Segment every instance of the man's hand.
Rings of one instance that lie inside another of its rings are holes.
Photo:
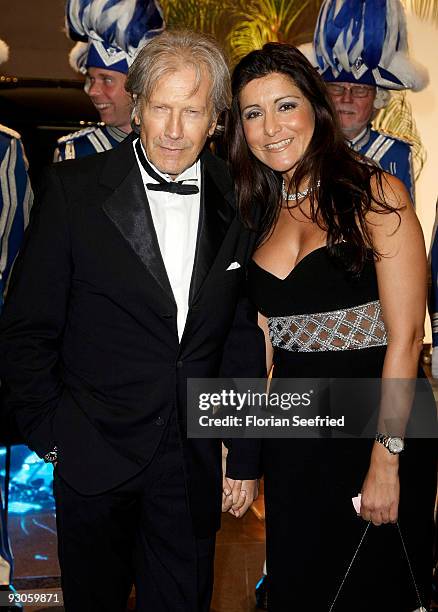
[[[227,511],[237,518],[241,518],[252,504],[258,497],[258,488],[259,484],[258,480],[235,480],[229,477],[224,477],[223,482],[223,512]]]

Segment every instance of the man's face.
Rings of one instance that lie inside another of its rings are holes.
[[[192,67],[181,67],[174,72],[163,76],[157,83],[148,101],[142,100],[140,112],[135,120],[140,127],[140,136],[149,161],[161,172],[175,178],[195,162],[208,137],[212,135],[216,126],[216,120],[212,118],[212,111],[209,96],[211,80],[203,69],[199,86],[196,90],[196,73]]]
[[[356,85],[345,82],[338,82],[334,83],[327,83],[328,90],[338,113],[343,131],[347,139],[351,140],[357,136],[368,124],[371,120],[373,115],[374,109],[373,105],[376,93],[376,88],[368,85]]]
[[[87,71],[87,78],[85,88],[86,92],[99,113],[101,119],[106,125],[118,128],[128,133],[131,131],[130,117],[131,109],[131,101],[130,97],[124,88],[126,79],[126,75],[120,72],[94,67],[90,67]]]

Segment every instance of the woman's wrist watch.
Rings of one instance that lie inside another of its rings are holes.
[[[386,435],[381,433],[376,433],[375,440],[380,443],[392,454],[400,454],[404,449],[404,442],[403,438],[399,437],[394,437]]]

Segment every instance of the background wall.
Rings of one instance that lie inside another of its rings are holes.
[[[64,0],[0,0],[0,36],[10,47],[10,60],[1,66],[0,71],[7,74],[23,77],[75,78],[75,74],[68,64],[68,52],[72,45],[63,32],[64,22]]]

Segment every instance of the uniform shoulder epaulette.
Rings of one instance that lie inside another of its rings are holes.
[[[9,136],[16,139],[21,139],[21,135],[16,131],[8,127],[1,124],[0,125],[0,132]]]
[[[413,146],[413,142],[407,139],[394,134],[388,131],[387,131],[381,129],[377,130],[374,131],[376,131],[380,134],[397,142],[398,142],[409,145],[409,146]]]
[[[70,141],[76,140],[96,131],[100,126],[90,126],[92,127],[87,127],[72,133],[66,135],[59,138],[57,141],[58,144],[62,144],[66,143]]]

